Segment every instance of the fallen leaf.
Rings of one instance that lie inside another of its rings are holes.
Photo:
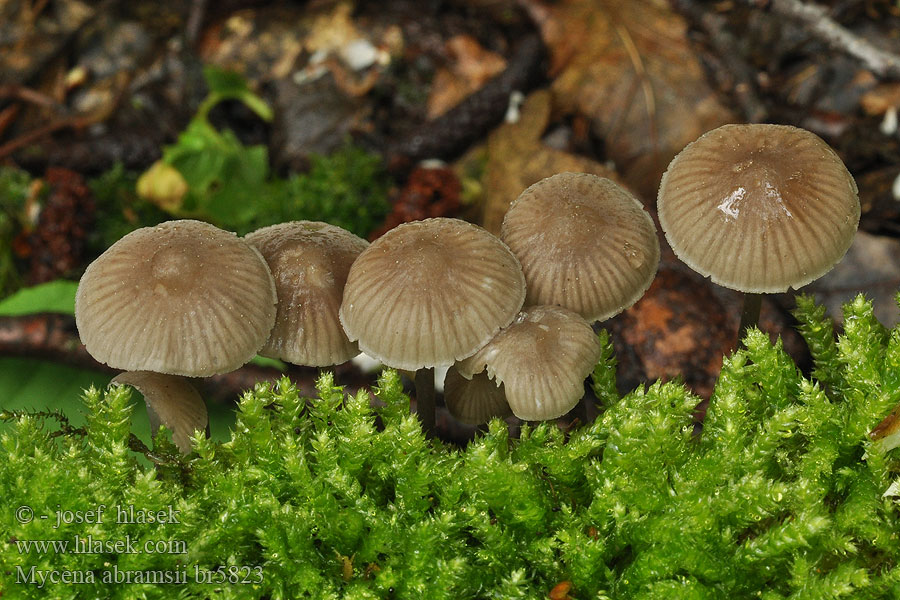
[[[541,139],[551,116],[551,94],[546,90],[538,90],[528,97],[521,109],[519,121],[512,123],[504,123],[490,134],[486,147],[487,156],[482,179],[484,191],[483,227],[497,234],[505,214],[511,202],[529,186],[546,177],[562,172],[586,172],[618,180],[617,175],[610,169],[590,159],[550,148],[542,144]]]
[[[428,118],[432,119],[444,113],[480,87],[492,77],[503,71],[507,64],[503,57],[482,47],[475,38],[469,35],[456,35],[448,40],[445,45],[446,52],[454,60],[449,66],[440,68],[435,75],[427,105]]]
[[[553,98],[564,112],[582,114],[590,118],[594,134],[605,140],[608,157],[616,163],[626,182],[645,197],[653,197],[660,178],[670,159],[686,145],[708,130],[737,119],[734,113],[721,103],[707,83],[701,66],[688,42],[686,22],[663,0],[563,0],[551,3],[538,0],[522,0],[532,16],[539,24],[544,41],[550,51]]]

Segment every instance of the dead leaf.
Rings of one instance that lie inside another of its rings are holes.
[[[605,141],[609,158],[616,163],[626,182],[645,197],[653,197],[660,178],[670,159],[686,145],[708,130],[737,119],[734,113],[722,104],[708,85],[702,69],[687,40],[687,24],[664,0],[563,0],[551,3],[538,0],[522,0],[532,17],[539,23],[544,41],[551,54],[554,100],[564,112],[584,114],[591,119],[593,132]]]
[[[506,69],[506,62],[503,57],[482,47],[475,38],[469,35],[456,35],[448,40],[445,45],[446,53],[454,59],[450,66],[440,68],[435,75],[428,101],[428,118],[432,119],[439,116],[457,104],[467,96],[481,87],[487,80]]]
[[[519,120],[515,123],[504,123],[489,135],[486,150],[487,156],[483,174],[484,200],[483,224],[486,229],[497,234],[509,205],[524,189],[542,179],[561,172],[586,172],[618,180],[617,175],[610,169],[593,160],[546,147],[540,141],[549,121],[551,112],[551,94],[546,90],[538,90],[529,96],[522,107]]]
[[[867,115],[882,115],[888,110],[892,108],[896,109],[900,104],[900,83],[892,82],[879,84],[862,96],[859,103]]]

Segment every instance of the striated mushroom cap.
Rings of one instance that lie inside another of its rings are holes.
[[[587,173],[561,173],[547,178],[527,188],[511,205],[502,223],[501,236],[522,264],[527,284],[526,305],[558,305],[577,312],[590,322],[606,320],[634,304],[648,289],[657,271],[660,253],[655,226],[649,214],[632,194],[611,180]]]
[[[520,265],[504,243],[482,228],[458,219],[434,218],[400,225],[379,238],[361,253],[350,269],[340,311],[340,319],[348,338],[359,341],[360,350],[391,367],[408,370],[449,365],[472,354],[491,339],[498,330],[512,321],[525,299],[525,284]]]
[[[494,417],[504,418],[513,414],[506,399],[503,385],[492,381],[484,371],[478,373],[467,379],[461,375],[455,367],[451,366],[447,371],[444,381],[444,398],[448,411],[461,422],[472,425],[484,424]]]
[[[268,264],[274,277],[278,298],[278,304],[275,325],[266,344],[258,353],[265,356],[282,359],[290,363],[309,366],[328,366],[343,363],[359,353],[357,345],[348,339],[338,317],[344,287],[351,265],[360,253],[369,245],[367,241],[339,227],[320,222],[296,221],[263,228],[247,235],[245,240],[258,249]]]
[[[584,394],[584,380],[593,369],[600,357],[601,347],[599,340],[589,324],[579,315],[567,309],[555,306],[537,306],[524,309],[512,324],[502,330],[485,346],[475,354],[459,363],[456,368],[463,377],[472,377],[486,369],[488,377],[504,385],[507,400],[515,416],[525,420],[548,420],[562,416],[574,407]]]
[[[114,244],[88,267],[80,281],[76,297],[76,322],[82,342],[95,359],[117,369],[195,376],[204,376],[231,371],[248,362],[265,343],[274,323],[276,299],[274,281],[260,253],[234,234],[199,221],[179,220],[136,230]]]
[[[773,293],[801,287],[825,274],[845,255],[858,227],[860,208],[855,182],[837,154],[817,135],[789,125],[724,125],[701,136],[673,159],[661,181],[658,198],[658,211],[661,225],[673,250],[684,263],[721,286],[748,293]]]
[[[207,409],[199,393],[186,379],[176,376],[144,371],[122,373],[112,379],[112,383],[129,385],[137,389],[144,397],[150,419],[151,433],[155,436],[161,423],[172,432],[173,441],[182,453],[186,454],[190,453],[192,446],[190,438],[196,430],[206,431],[209,423]]]

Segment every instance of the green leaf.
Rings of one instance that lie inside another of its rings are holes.
[[[66,280],[57,280],[31,287],[21,289],[16,293],[0,302],[0,316],[16,316],[46,312],[70,314],[74,315],[75,300],[78,284],[77,282]]]
[[[258,96],[251,91],[247,83],[246,79],[237,72],[226,70],[213,66],[205,66],[204,75],[210,94],[198,111],[198,117],[205,118],[212,106],[223,100],[231,99],[241,101],[262,119],[267,122],[272,120],[273,116],[271,108]]]
[[[269,170],[267,149],[263,146],[244,147],[231,131],[219,133],[204,120],[194,119],[179,137],[178,143],[165,149],[163,159],[179,171],[189,185],[189,192],[179,211],[179,216],[203,219],[217,224],[228,229],[246,229],[246,224],[252,220],[262,208],[268,210],[269,196],[264,193]]]

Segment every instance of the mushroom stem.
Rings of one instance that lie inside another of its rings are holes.
[[[416,392],[416,411],[423,430],[428,437],[432,436],[435,430],[435,401],[434,368],[421,368],[416,371],[414,380]]]
[[[761,307],[762,294],[754,293],[744,293],[744,301],[738,333],[738,342],[739,346],[743,346],[743,340],[749,328],[758,326]]]

